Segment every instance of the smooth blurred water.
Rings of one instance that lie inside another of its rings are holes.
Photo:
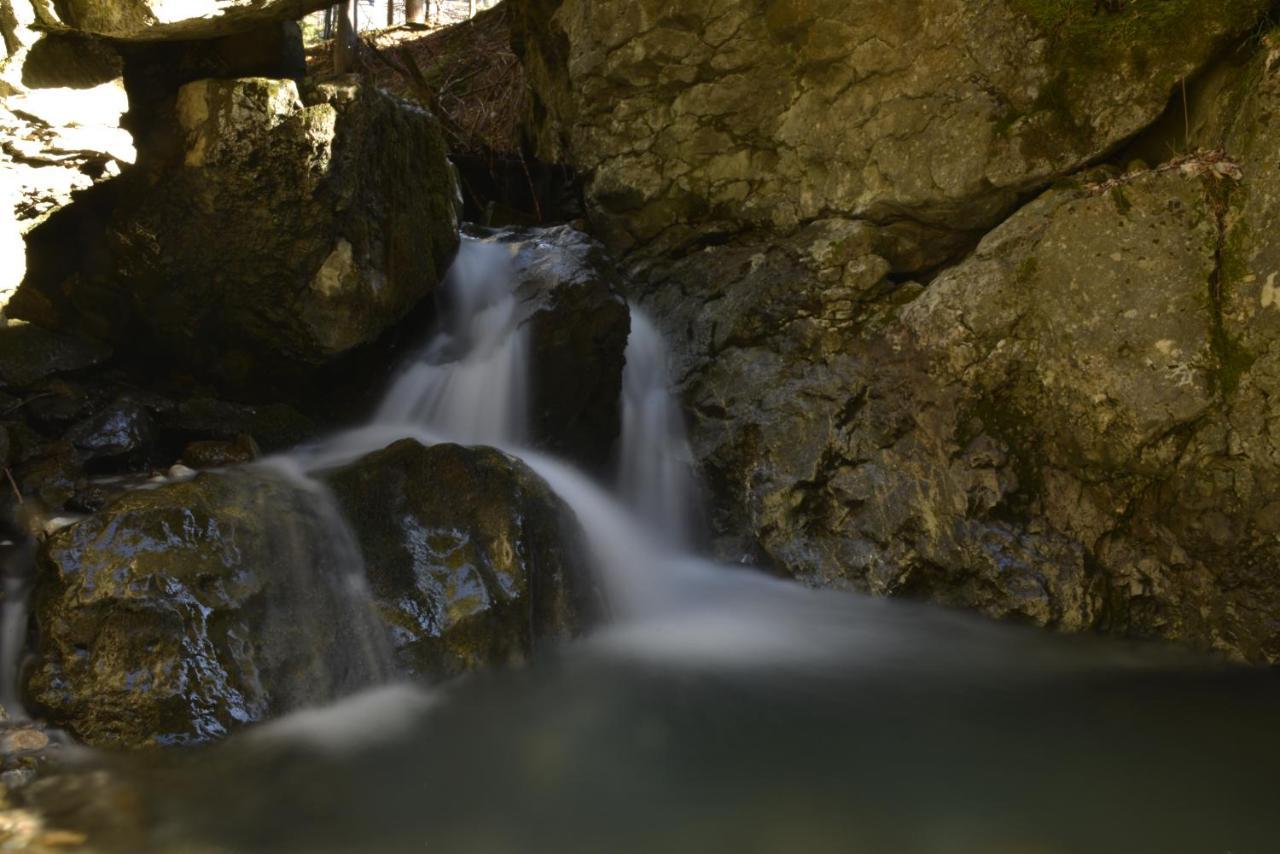
[[[698,539],[703,512],[682,410],[670,390],[667,347],[658,330],[645,314],[633,307],[631,311],[631,330],[626,351],[623,381],[619,487],[623,500],[651,529],[678,546],[689,547]]]

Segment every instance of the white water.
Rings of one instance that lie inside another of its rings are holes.
[[[587,538],[615,620],[589,643],[609,656],[638,656],[671,664],[827,666],[837,662],[917,662],[939,632],[952,635],[955,657],[989,639],[986,629],[934,611],[914,616],[910,608],[831,593],[816,593],[741,566],[725,566],[699,558],[687,547],[697,528],[698,488],[681,412],[667,385],[667,349],[654,325],[634,308],[623,381],[623,423],[616,491],[565,462],[522,445],[527,430],[527,341],[520,327],[521,312],[502,246],[467,238],[443,294],[442,321],[420,353],[394,383],[371,424],[291,452],[292,463],[307,473],[338,467],[407,437],[428,445],[443,442],[495,446],[528,464],[575,513]],[[943,659],[935,650],[927,656],[931,662]]]
[[[510,282],[508,254],[503,246],[464,237],[458,257],[444,283],[440,327],[392,387],[374,418],[374,423],[428,425],[449,436],[475,444],[509,445],[521,443],[528,434],[528,402],[526,397],[528,361],[528,334],[521,326],[520,304]]]
[[[3,604],[0,608],[0,706],[11,716],[21,716],[22,710],[16,691],[18,680],[18,671],[27,623],[26,602],[28,581],[6,571],[3,577]],[[21,547],[17,542],[7,541],[0,548],[8,553]],[[13,558],[7,553],[4,558],[6,563]]]
[[[669,388],[669,358],[665,342],[652,322],[642,312],[631,310],[631,331],[625,355],[626,365],[623,380],[622,413],[622,439],[620,456],[619,487],[625,501],[651,528],[677,545],[689,546],[699,532],[701,514],[700,499],[683,414]]]
[[[441,442],[495,446],[528,464],[576,514],[589,542],[615,614],[635,616],[665,611],[680,598],[682,580],[717,569],[680,553],[694,533],[696,486],[682,416],[666,386],[667,350],[655,327],[634,308],[623,381],[623,426],[619,454],[619,497],[573,466],[524,446],[529,430],[529,347],[523,312],[505,245],[465,237],[441,296],[440,321],[425,346],[393,384],[370,425],[291,452],[291,458],[302,471],[313,472],[345,464],[405,437],[430,445]]]

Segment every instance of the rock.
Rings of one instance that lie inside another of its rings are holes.
[[[38,453],[20,464],[14,474],[24,496],[33,496],[50,508],[62,508],[73,498],[84,475],[83,464],[79,453],[66,441],[52,443],[40,449]]]
[[[376,645],[383,640],[368,603],[357,595],[349,577],[359,567],[340,520],[323,494],[264,470],[231,470],[124,494],[93,516],[49,536],[42,550],[33,603],[36,661],[27,678],[26,695],[35,712],[92,746],[113,747],[195,743],[217,738],[232,729],[301,706],[319,703],[385,675]]]
[[[0,210],[12,212],[0,218],[0,255],[6,262],[0,272],[0,310],[9,300],[26,274],[24,236],[70,202],[73,195],[121,174],[136,158],[132,137],[121,125],[129,104],[123,80],[123,62],[117,51],[105,43],[73,33],[43,33],[48,11],[46,3],[33,4],[30,0],[5,0],[0,16],[4,48],[0,61],[0,145],[6,156],[0,160]]]
[[[185,465],[196,469],[215,468],[248,463],[258,458],[261,452],[253,438],[246,434],[241,434],[232,442],[212,440],[192,442],[183,451],[182,460]]]
[[[79,383],[72,383],[59,378],[42,383],[34,389],[14,412],[24,413],[28,423],[43,434],[56,436],[62,434],[73,425],[89,417],[105,403],[110,403],[110,398],[102,401],[103,393],[110,394],[109,390],[92,383],[88,387]]]
[[[100,344],[69,336],[52,333],[33,325],[22,323],[11,323],[0,327],[0,382],[7,388],[27,388],[52,375],[83,370],[100,364],[111,356],[111,350]]]
[[[113,39],[147,41],[204,39],[240,32],[267,24],[296,21],[308,13],[329,5],[319,0],[182,0],[181,4],[166,0],[71,0],[52,8],[42,0],[34,0],[43,24],[53,27],[64,27]]]
[[[611,246],[631,246],[657,238],[676,242],[763,226],[786,231],[823,216],[838,215],[887,222],[910,219],[948,231],[989,228],[1016,205],[1021,195],[1097,159],[1160,117],[1176,84],[1201,70],[1227,42],[1249,35],[1269,6],[1264,0],[1204,4],[1190,0],[1136,0],[1122,4],[1053,3],[1036,0],[949,0],[907,5],[893,0],[780,0],[768,4],[723,0],[694,5],[652,0],[520,0],[514,7],[515,40],[534,93],[528,123],[542,159],[574,165],[589,178],[587,195],[593,221]]]
[[[626,303],[621,295],[622,277],[601,245],[570,226],[545,229],[506,229],[495,232],[474,231],[488,240],[511,247],[513,273],[526,316],[521,325],[530,333],[530,399],[533,443],[598,471],[608,466],[620,428],[621,379],[630,324]]]
[[[120,399],[107,408],[73,427],[66,436],[73,446],[88,459],[113,458],[140,454],[149,448],[155,437],[155,427],[149,414],[143,406],[129,399]]]
[[[1267,198],[1211,154],[1119,176],[1103,171],[1042,195],[989,234],[970,257],[924,287],[893,283],[862,224],[817,223],[787,240],[758,235],[648,268],[647,301],[686,356],[680,367],[693,418],[693,442],[721,505],[738,511],[718,519],[725,557],[759,556],[810,584],[920,597],[1047,626],[1171,639],[1254,662],[1280,661],[1280,587],[1267,568],[1280,558],[1270,530],[1273,499],[1255,484],[1280,482],[1269,430],[1271,373],[1246,330],[1262,330],[1264,275],[1232,262],[1232,214],[1240,200]],[[1228,307],[1247,289],[1238,326]]]
[[[45,325],[75,327],[110,336],[131,350],[176,356],[191,369],[241,388],[272,380],[281,388],[294,388],[301,375],[373,340],[431,292],[457,247],[456,190],[438,124],[428,112],[369,87],[335,83],[300,92],[292,80],[248,79],[195,81],[179,89],[175,117],[184,142],[176,158],[114,211],[102,252],[87,260],[90,268],[44,281],[31,274],[10,307],[18,315],[38,316]]]
[[[45,733],[37,729],[29,727],[20,727],[0,734],[0,753],[12,754],[42,750],[49,745],[49,738]]]
[[[575,634],[592,614],[594,597],[575,517],[546,485],[521,463],[493,449],[438,445],[428,448],[406,439],[325,476],[352,522],[366,560],[370,586],[383,619],[390,627],[402,670],[439,678],[486,666],[522,661],[541,643]]]
[[[34,780],[36,775],[33,769],[19,769],[7,770],[0,774],[0,784],[11,791],[21,789],[28,785]]]
[[[239,436],[248,435],[267,453],[284,450],[316,437],[320,427],[292,406],[283,403],[254,405],[244,404],[204,397],[196,397],[181,401],[175,409],[159,417],[160,426],[165,431],[199,439],[235,442]]]

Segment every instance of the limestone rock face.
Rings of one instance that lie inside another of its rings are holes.
[[[93,746],[124,747],[202,742],[272,714],[320,702],[384,676],[385,651],[375,646],[384,640],[368,600],[353,598],[346,574],[360,567],[345,564],[356,553],[343,541],[324,498],[268,472],[234,471],[124,494],[91,517],[54,535],[43,547],[34,605],[37,662],[26,683],[28,699],[45,717]]]
[[[329,84],[301,93],[291,79],[198,80],[179,89],[175,111],[182,142],[177,160],[122,202],[112,215],[99,265],[53,281],[29,282],[15,300],[14,311],[52,326],[65,326],[126,341],[134,349],[175,355],[205,373],[235,384],[321,364],[375,338],[431,292],[457,247],[454,182],[438,125],[429,113],[371,88]]]
[[[176,0],[63,0],[54,4],[48,0],[29,0],[44,25],[53,28],[67,28],[90,34],[122,40],[152,41],[157,40],[201,39],[241,32],[259,25],[297,19],[328,4],[320,0]],[[6,0],[21,4],[25,0]]]
[[[880,0],[717,0],[690,5],[654,0],[521,0],[515,36],[535,94],[530,127],[543,157],[574,164],[587,174],[594,221],[613,246],[753,225],[791,230],[799,223],[834,215],[920,222],[959,230],[990,227],[1022,194],[1103,154],[1159,117],[1177,83],[1203,66],[1229,38],[1248,33],[1268,6],[1264,0],[1203,3],[1192,0],[1142,0],[1123,4],[1049,3],[1032,0],[942,0],[925,4]]]
[[[382,617],[390,628],[401,670],[421,676],[444,677],[483,667],[525,660],[539,642],[570,637],[591,617],[593,595],[577,522],[569,509],[525,465],[493,449],[438,445],[429,448],[405,439],[326,476],[353,523],[365,556],[370,585]]]
[[[1267,274],[1239,272],[1250,284],[1230,288],[1231,199],[1267,197],[1216,155],[1125,175],[1104,173],[1044,194],[987,236],[970,258],[927,286],[893,283],[876,248],[883,236],[866,223],[820,221],[784,241],[761,236],[649,266],[648,302],[684,349],[684,389],[693,414],[695,447],[723,507],[741,509],[739,518],[721,518],[726,557],[759,556],[808,583],[922,597],[1049,626],[1172,638],[1253,661],[1280,661],[1280,582],[1269,569],[1280,558],[1272,531],[1277,470],[1269,367],[1253,331],[1264,319]]]
[[[0,253],[6,262],[0,272],[0,310],[9,300],[27,272],[23,237],[71,202],[74,196],[122,174],[138,157],[133,132],[146,129],[157,93],[168,98],[179,83],[200,78],[271,73],[285,64],[302,75],[301,39],[294,19],[323,5],[299,0],[183,0],[171,3],[148,0],[0,0],[0,165]],[[126,66],[131,66],[132,90],[126,93]],[[146,47],[130,46],[117,39],[142,40]]]
[[[133,139],[121,124],[129,105],[124,83],[122,58],[113,47],[73,33],[44,35],[33,27],[40,22],[33,7],[24,0],[4,0],[0,5],[0,32],[3,36],[3,52],[0,56],[0,202],[0,256],[6,260],[0,272],[0,310],[10,298],[26,273],[24,236],[70,202],[73,194],[116,176],[136,158]]]

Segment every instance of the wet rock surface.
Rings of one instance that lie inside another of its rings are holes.
[[[389,626],[400,669],[415,675],[442,678],[482,667],[525,661],[538,646],[574,636],[596,612],[597,605],[576,520],[560,499],[524,464],[496,450],[444,444],[427,447],[405,439],[325,476],[353,525],[365,557],[370,586],[383,621]]]
[[[608,465],[621,428],[620,401],[625,350],[630,327],[629,314],[621,292],[623,283],[615,263],[598,242],[568,225],[547,229],[472,230],[472,235],[510,248],[512,271],[526,315],[521,324],[529,333],[529,396],[532,413],[532,440],[535,445],[574,460],[596,471]]]
[[[33,611],[34,663],[26,678],[26,697],[33,710],[89,745],[112,747],[199,743],[281,711],[323,701],[378,678],[377,657],[365,644],[380,635],[366,600],[351,599],[348,573],[359,572],[358,556],[334,529],[324,497],[270,472],[240,470],[129,492],[108,502],[97,514],[52,535],[42,547]]]

